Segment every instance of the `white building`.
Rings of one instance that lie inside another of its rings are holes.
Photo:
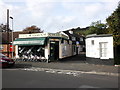
[[[109,34],[103,34],[99,35],[93,34],[94,35],[90,35],[86,36],[86,57],[94,58],[107,59],[113,59],[114,57],[113,42],[113,36]]]

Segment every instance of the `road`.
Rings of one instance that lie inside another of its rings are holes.
[[[89,74],[82,73],[78,76],[68,75],[70,74],[65,74],[51,73],[43,71],[33,71],[18,69],[3,69],[2,72],[2,87],[5,88],[118,88],[118,77],[116,76],[103,75]]]

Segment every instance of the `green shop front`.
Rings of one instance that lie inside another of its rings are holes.
[[[20,33],[19,38],[17,38],[13,43],[14,46],[15,44],[15,48],[16,58],[23,60],[34,60],[32,61],[39,60],[47,60],[45,61],[52,60],[56,60],[71,56],[72,54],[72,43],[68,38],[67,36],[59,33],[34,33],[32,34],[21,34]]]

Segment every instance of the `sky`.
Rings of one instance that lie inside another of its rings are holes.
[[[60,31],[66,30],[79,27],[82,28],[84,28],[91,25],[92,22],[95,22],[101,20],[102,23],[106,23],[106,18],[111,15],[116,8],[117,8],[119,0],[0,0],[0,23],[6,24],[7,20],[6,21],[7,13],[7,9],[9,9],[10,15],[11,16],[13,17],[13,25],[14,31],[21,31],[25,28],[30,26],[35,25],[45,32],[49,32],[54,33]],[[10,24],[10,28],[12,28],[12,21],[10,18],[9,22]]]

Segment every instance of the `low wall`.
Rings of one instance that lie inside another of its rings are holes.
[[[94,58],[90,58],[86,57],[86,62],[90,64],[103,65],[114,65],[114,59],[104,59]]]

